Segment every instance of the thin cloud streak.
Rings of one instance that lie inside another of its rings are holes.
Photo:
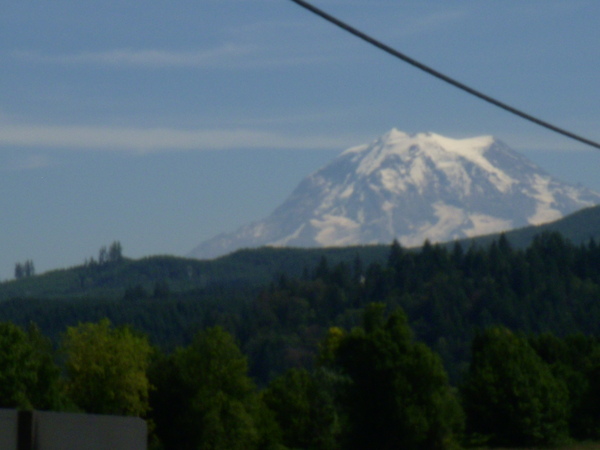
[[[51,150],[55,149],[125,151],[140,153],[152,153],[170,151],[192,151],[246,149],[272,149],[341,150],[368,142],[375,136],[353,135],[346,134],[337,136],[326,135],[298,136],[257,129],[236,127],[229,129],[184,129],[160,127],[148,128],[137,127],[95,126],[67,126],[24,124],[0,124],[0,148],[15,147],[33,148]],[[525,150],[534,149],[552,151],[574,151],[589,150],[588,148],[565,139],[542,138],[538,134],[534,135],[511,133],[500,133],[496,135],[513,148]],[[28,161],[26,165],[30,168],[44,167],[49,161],[37,156],[35,160]],[[449,135],[462,136],[466,133],[449,133]],[[474,136],[479,133],[472,133],[468,136]]]
[[[13,51],[13,57],[25,62],[37,64],[90,65],[118,68],[180,68],[187,69],[191,68],[216,69],[267,68],[301,65],[320,63],[332,63],[331,58],[324,55],[295,55],[291,56],[287,53],[278,54],[277,48],[262,47],[255,45],[245,45],[228,44],[208,50],[184,51],[176,51],[149,49],[136,50],[132,49],[115,49],[106,51],[48,55],[30,51]]]
[[[539,135],[526,135],[507,133],[502,136],[501,140],[511,147],[520,150],[539,150],[557,152],[594,152],[595,150],[584,144],[558,136],[554,139],[551,135],[542,137]]]
[[[352,144],[351,138],[323,136],[289,136],[272,132],[250,129],[190,130],[167,128],[137,128],[115,127],[69,126],[26,125],[0,125],[0,147],[28,147],[52,149],[61,148],[88,150],[108,150],[131,151],[141,153],[167,151],[198,150],[261,149],[343,149]]]
[[[20,158],[14,158],[4,163],[0,169],[0,170],[4,172],[11,171],[25,171],[41,169],[48,167],[53,165],[53,161],[49,157],[48,155],[32,154],[34,155],[26,155]]]
[[[433,32],[450,25],[456,24],[464,20],[467,16],[466,11],[454,11],[439,12],[427,15],[405,24],[405,26],[401,27],[401,33],[405,35],[414,35],[425,34]]]
[[[193,51],[174,51],[147,49],[139,50],[125,48],[98,52],[85,52],[70,54],[47,55],[34,52],[15,52],[14,56],[24,61],[36,63],[73,64],[88,64],[112,66],[135,66],[158,67],[216,67],[229,64],[239,58],[256,53],[257,49],[253,46],[228,44],[214,49]]]

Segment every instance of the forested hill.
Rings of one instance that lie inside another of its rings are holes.
[[[180,293],[192,290],[230,288],[237,287],[252,288],[264,286],[282,274],[292,277],[300,276],[305,269],[315,267],[323,256],[333,265],[343,262],[350,263],[356,260],[367,266],[375,262],[383,262],[387,256],[389,245],[382,245],[307,249],[293,248],[264,248],[240,250],[229,255],[212,260],[201,260],[168,256],[155,256],[134,260],[127,258],[120,258],[100,264],[92,261],[72,268],[51,271],[40,275],[21,278],[0,283],[0,300],[15,298],[94,298],[115,299],[122,298],[126,293],[145,292],[149,294],[168,288],[171,293]],[[600,205],[582,210],[555,222],[539,226],[527,227],[503,233],[513,248],[523,249],[530,245],[535,236],[543,232],[557,232],[576,245],[586,243],[593,238],[600,243]],[[499,238],[500,233],[459,241],[464,249],[474,245],[486,247]],[[446,248],[452,248],[453,243],[448,243]]]
[[[89,264],[0,284],[0,321],[8,321],[24,326],[34,321],[49,338],[57,339],[67,326],[109,318],[114,324],[128,324],[148,334],[153,343],[167,350],[190,341],[195,332],[208,326],[220,325],[235,335],[250,360],[251,372],[261,384],[289,367],[311,364],[319,341],[330,326],[338,326],[349,329],[359,323],[359,311],[371,302],[383,302],[391,308],[400,307],[405,310],[417,337],[441,354],[452,378],[456,380],[467,362],[471,340],[477,331],[493,325],[501,325],[528,333],[550,332],[562,336],[574,333],[600,336],[600,247],[594,239],[575,244],[558,233],[538,234],[527,248],[515,247],[505,234],[488,245],[426,245],[420,250],[407,250],[398,245],[307,250],[266,248],[240,251],[220,259],[206,261],[169,257],[152,257],[136,261],[123,258],[101,264]],[[576,225],[594,224],[600,209],[593,208],[566,219]]]
[[[578,211],[554,222],[537,226],[530,226],[509,231],[503,233],[512,246],[516,248],[524,248],[530,245],[536,235],[546,232],[558,232],[565,238],[577,245],[587,243],[590,239],[594,239],[600,243],[600,205]],[[464,246],[472,243],[477,245],[486,246],[499,238],[499,234],[491,234],[461,241]]]
[[[192,291],[242,288],[253,288],[270,284],[278,275],[300,276],[306,268],[314,267],[324,257],[333,264],[358,258],[364,263],[383,262],[387,256],[388,245],[321,249],[264,248],[241,250],[215,260],[201,260],[169,256],[153,256],[137,260],[122,258],[101,263],[93,262],[70,268],[50,271],[40,275],[25,277],[0,283],[0,300],[15,298],[50,298],[54,299],[87,298],[120,299],[127,295],[144,292],[150,296],[157,290],[168,289],[170,293],[180,293]]]
[[[541,233],[526,249],[513,248],[504,235],[486,247],[425,245],[419,251],[403,249],[397,242],[387,247],[385,260],[364,265],[359,258],[334,263],[322,255],[316,265],[301,271],[300,276],[282,275],[262,289],[196,290],[176,293],[164,288],[150,292],[135,288],[114,299],[15,299],[0,301],[0,324],[24,327],[33,322],[37,327],[29,327],[34,342],[40,333],[58,343],[75,330],[97,326],[128,325],[130,336],[145,336],[158,347],[156,382],[160,397],[153,409],[163,415],[155,419],[162,424],[164,437],[179,421],[171,422],[174,402],[188,400],[187,391],[180,389],[178,360],[189,350],[172,351],[174,347],[193,349],[206,334],[215,333],[215,341],[234,343],[248,360],[249,374],[261,388],[296,376],[292,369],[328,376],[305,397],[335,395],[334,380],[346,387],[354,385],[322,365],[340,364],[356,385],[357,405],[348,433],[352,433],[369,419],[396,417],[367,407],[389,399],[413,398],[426,418],[433,411],[449,411],[426,399],[450,398],[445,371],[454,385],[463,387],[469,429],[474,433],[495,434],[497,444],[535,445],[556,442],[569,434],[583,439],[600,437],[597,425],[600,358],[600,245],[594,240],[576,246],[557,233]],[[376,422],[367,427],[369,439],[384,435]],[[441,389],[426,395],[413,389],[432,385]],[[451,448],[422,444],[405,448]],[[493,424],[510,424],[506,430],[495,430]],[[398,429],[393,418],[385,430]],[[482,397],[495,399],[496,403],[480,402]],[[366,439],[355,448],[366,448]],[[193,357],[194,364],[206,359]],[[215,348],[211,339],[206,348]],[[457,410],[450,416],[461,418]],[[392,448],[383,444],[374,448]],[[282,394],[290,390],[283,385]],[[303,448],[336,448],[307,446]]]
[[[93,358],[102,357],[121,387],[123,378],[114,368],[114,354],[146,356],[145,369],[135,378],[153,389],[141,405],[156,425],[156,435],[165,445],[152,448],[188,448],[180,442],[211,440],[216,433],[199,435],[195,432],[210,423],[225,439],[234,438],[218,448],[276,448],[249,444],[248,436],[270,435],[271,441],[285,441],[287,448],[425,448],[454,449],[455,439],[477,448],[486,443],[507,447],[549,445],[570,439],[600,439],[600,244],[594,238],[575,243],[554,231],[537,234],[526,247],[513,246],[505,234],[487,244],[424,245],[421,249],[405,249],[396,242],[388,246],[322,250],[265,249],[239,252],[211,262],[157,256],[136,261],[117,258],[2,284],[5,299],[0,301],[0,330],[6,346],[3,358],[33,358],[21,366],[44,376],[8,377],[31,394],[24,407],[71,408],[73,403],[86,412],[124,414],[113,405],[105,409],[106,399],[130,397],[84,394],[60,398],[61,374],[68,374],[69,387],[77,384],[68,361],[80,347]],[[6,382],[4,399],[22,392]],[[30,288],[28,295],[9,295],[14,286]],[[598,210],[579,213],[591,225]],[[102,392],[114,392],[111,384],[101,375]],[[256,426],[246,433],[230,431],[240,425]],[[55,358],[62,362],[67,354],[65,369],[50,365]],[[95,334],[99,336],[82,346],[71,345]],[[258,405],[263,400],[279,425]],[[140,342],[135,353],[123,344]],[[12,363],[2,363],[8,372],[14,374]],[[63,353],[53,352],[48,337]],[[120,340],[116,347],[104,335]],[[49,373],[57,382],[45,385]],[[77,367],[98,367],[92,362]],[[195,413],[193,422],[182,420]]]
[[[21,325],[36,322],[45,334],[54,339],[69,325],[108,318],[115,324],[129,324],[148,334],[154,343],[166,349],[188,342],[195,332],[208,326],[220,325],[235,335],[249,358],[252,374],[262,383],[289,367],[311,365],[319,341],[331,325],[349,329],[360,322],[360,311],[371,302],[383,302],[390,308],[400,307],[405,310],[417,337],[441,354],[451,376],[456,380],[467,362],[471,340],[477,331],[497,324],[528,333],[548,332],[562,336],[574,333],[600,336],[600,246],[593,240],[586,244],[574,245],[557,233],[545,233],[536,237],[527,249],[514,249],[504,236],[487,247],[470,247],[466,250],[458,243],[451,249],[438,245],[427,244],[419,251],[409,251],[396,244],[386,247],[384,261],[365,263],[359,257],[335,263],[321,254],[318,262],[304,270],[298,267],[299,275],[281,275],[263,287],[246,285],[220,286],[177,292],[160,283],[152,290],[129,288],[120,297],[55,299],[41,298],[15,298],[0,302],[0,321],[10,321]],[[242,253],[238,256],[250,256],[256,253]],[[264,249],[280,256],[284,253]]]

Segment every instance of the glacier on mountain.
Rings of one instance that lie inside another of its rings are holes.
[[[291,195],[264,220],[244,226],[235,232],[220,235],[201,244],[189,254],[195,258],[213,258],[241,248],[269,245],[305,247],[342,246],[360,244],[389,243],[396,238],[405,246],[419,246],[427,239],[434,243],[502,231],[522,226],[548,222],[585,207],[600,203],[600,195],[586,188],[569,185],[556,179],[497,139],[487,136],[464,139],[454,139],[431,133],[409,134],[393,129],[371,143],[347,149],[330,163],[303,179]]]

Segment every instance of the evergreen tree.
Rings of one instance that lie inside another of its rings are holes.
[[[119,241],[114,241],[110,246],[108,250],[108,255],[107,257],[109,262],[118,262],[122,260],[123,259],[122,252],[122,247]]]
[[[35,269],[34,264],[32,260],[28,259],[23,263],[15,263],[14,276],[16,280],[20,279],[35,276]]]
[[[29,259],[25,262],[23,268],[24,276],[26,277],[30,277],[35,275],[35,269],[33,261]]]
[[[108,261],[108,251],[106,247],[107,246],[103,246],[99,249],[98,258],[98,264],[101,265],[106,264]]]
[[[18,280],[23,278],[24,276],[24,269],[22,264],[21,263],[17,263],[15,264],[14,275],[15,279],[17,279]]]

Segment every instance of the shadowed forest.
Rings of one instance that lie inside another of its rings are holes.
[[[226,283],[175,289],[173,279],[131,279],[118,294],[93,297],[16,297],[0,301],[1,338],[0,406],[142,416],[150,422],[150,448],[252,449],[360,449],[548,446],[600,439],[600,246],[593,240],[576,246],[557,233],[541,233],[525,248],[513,248],[503,234],[488,246],[448,247],[426,243],[419,251],[405,249],[396,242],[386,248],[384,258],[363,258],[357,249],[351,257],[330,259],[323,255],[316,264],[295,271],[279,272],[268,284]],[[116,257],[100,263],[72,269],[72,274],[86,274],[88,284],[129,262]],[[146,260],[148,272],[158,260]]]

